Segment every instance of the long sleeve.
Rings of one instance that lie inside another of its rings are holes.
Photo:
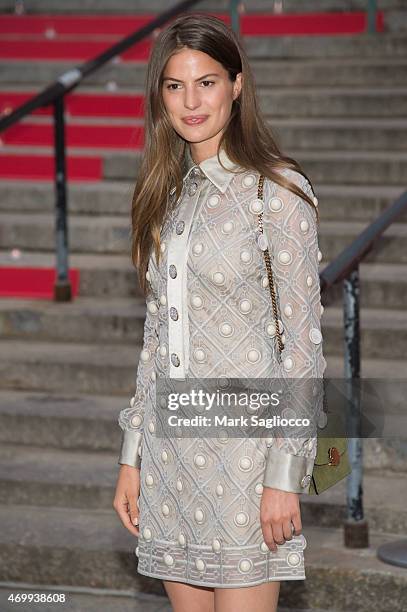
[[[154,364],[156,351],[159,344],[158,327],[158,308],[155,300],[149,298],[146,302],[147,306],[143,337],[143,346],[140,355],[136,378],[136,390],[134,395],[130,400],[130,406],[122,409],[119,414],[118,421],[119,425],[123,431],[118,463],[141,468],[141,449],[144,427],[144,415],[145,405],[149,395],[153,392],[155,376]]]
[[[323,354],[320,318],[322,313],[318,265],[322,256],[318,247],[316,213],[310,204],[284,187],[266,179],[264,185],[263,231],[267,239],[278,300],[279,310],[284,346],[279,367],[279,375],[282,379],[295,378],[312,378],[316,384],[313,388],[319,390],[313,398],[311,393],[304,398],[298,392],[296,399],[303,409],[308,399],[314,415],[318,415],[323,403],[322,379],[326,364]],[[317,437],[296,437],[287,435],[273,440],[268,449],[263,485],[291,492],[308,493],[317,449]],[[293,170],[287,169],[283,171],[288,179],[297,184],[311,199],[315,198],[310,184],[304,176]],[[303,387],[311,389],[313,383],[304,381]],[[302,382],[297,380],[290,383],[296,385]]]

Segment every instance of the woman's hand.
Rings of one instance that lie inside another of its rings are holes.
[[[264,486],[261,500],[260,511],[260,519],[264,540],[269,548],[274,552],[278,550],[276,544],[284,544],[286,540],[291,540],[293,535],[300,535],[302,529],[299,500],[299,494]],[[292,523],[294,526],[294,532],[292,529]]]
[[[139,509],[137,505],[140,489],[140,469],[123,463],[120,467],[113,506],[120,518],[124,526],[134,535],[139,536],[139,527],[133,526],[139,524]]]

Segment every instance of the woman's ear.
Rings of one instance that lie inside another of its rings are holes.
[[[241,93],[242,83],[242,73],[238,73],[234,82],[233,89],[233,98],[234,100],[239,97],[240,93]]]

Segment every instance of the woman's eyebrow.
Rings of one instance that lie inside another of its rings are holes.
[[[196,79],[195,78],[195,82],[199,81],[207,77],[212,76],[220,76],[219,74],[215,73],[208,73],[210,74],[206,74]],[[182,83],[183,81],[182,80],[171,77],[165,77],[164,76],[163,81],[170,80],[180,82]]]

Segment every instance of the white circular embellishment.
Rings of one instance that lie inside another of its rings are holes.
[[[225,279],[224,274],[221,272],[215,272],[213,275],[213,280],[216,284],[220,285],[220,284],[224,283]]]
[[[234,521],[237,526],[246,526],[249,522],[249,517],[247,513],[243,511],[237,512],[234,518]]]
[[[250,300],[246,299],[242,299],[240,302],[239,307],[242,313],[246,314],[250,312],[252,309],[252,304]]]
[[[262,212],[263,212],[264,206],[263,202],[261,199],[257,198],[256,199],[252,201],[249,205],[249,210],[254,214],[258,214]]]
[[[250,559],[241,559],[238,566],[240,571],[246,573],[250,571],[252,569],[253,565]]]
[[[141,425],[142,421],[141,415],[137,414],[131,420],[132,425],[137,428],[138,427]]]
[[[291,262],[292,258],[292,256],[290,252],[285,250],[283,250],[278,253],[278,258],[281,264],[286,265],[287,265]]]
[[[269,203],[269,207],[272,212],[277,212],[283,209],[283,202],[281,198],[277,197],[274,197],[270,199]]]
[[[287,372],[288,371],[292,370],[294,366],[294,362],[292,358],[290,357],[286,357],[283,362],[284,368]]]
[[[251,261],[252,257],[252,253],[248,250],[242,250],[240,254],[240,258],[242,262],[247,263],[248,263]]]
[[[193,295],[191,299],[192,306],[197,309],[202,307],[203,303],[203,301],[201,297],[197,295]]]
[[[178,537],[178,541],[181,546],[185,546],[186,540],[186,539],[183,533],[180,533]]]
[[[223,224],[222,229],[222,231],[227,234],[231,233],[233,231],[234,225],[232,221],[227,221]]]
[[[318,206],[318,198],[315,196],[313,196],[313,202],[316,207]]]
[[[260,548],[261,552],[266,553],[270,550],[265,541],[263,540],[264,541],[260,544]]]
[[[262,281],[262,287],[267,287],[269,283],[268,276],[263,276]]]
[[[310,340],[315,344],[317,344],[321,343],[322,339],[322,335],[319,329],[315,328],[311,328],[309,335]]]
[[[206,358],[206,354],[204,350],[202,349],[196,349],[194,352],[194,357],[196,361],[200,362],[204,362]]]
[[[134,406],[136,402],[136,396],[133,396],[130,400],[130,406],[133,407],[134,407]]]
[[[170,566],[174,564],[174,560],[171,554],[165,553],[163,557],[164,557],[164,561],[167,566]]]
[[[309,225],[307,221],[306,220],[302,220],[300,223],[300,228],[301,232],[306,233],[307,233],[308,229],[309,229]]]
[[[153,421],[150,421],[148,425],[148,430],[151,432],[149,433],[154,433],[155,429],[155,425]]]
[[[156,372],[153,370],[151,374],[151,378],[154,382],[156,379]]]
[[[287,317],[292,317],[293,313],[293,309],[291,305],[289,304],[287,304],[284,308],[284,312]]]
[[[145,276],[148,281],[152,280],[151,279],[149,271],[147,269]]]
[[[196,454],[194,458],[194,462],[196,466],[201,468],[206,466],[207,460],[204,454],[200,453],[201,454]]]
[[[323,256],[321,251],[319,250],[318,249],[317,259],[318,257],[318,262],[321,262]]]
[[[219,497],[223,495],[224,491],[223,485],[219,484],[216,487],[216,493]]]
[[[253,467],[253,460],[248,456],[244,456],[240,458],[239,463],[239,469],[246,472],[246,471],[250,471]]]
[[[267,334],[271,337],[274,337],[276,334],[276,327],[274,323],[269,323],[266,328],[266,330]]]
[[[247,352],[246,357],[246,359],[251,363],[255,363],[259,361],[261,357],[261,353],[256,349],[251,349]]]
[[[176,483],[176,487],[179,492],[181,492],[183,489],[183,484],[181,479],[179,478],[178,478]]]
[[[161,252],[164,252],[166,248],[166,244],[167,243],[163,242],[160,244],[160,248]]]
[[[220,198],[217,194],[210,196],[207,203],[210,208],[214,208],[219,205],[220,201]]]
[[[162,513],[164,516],[168,516],[170,513],[170,509],[168,505],[169,504],[163,503],[162,506]]]
[[[161,357],[165,357],[167,353],[167,348],[165,344],[161,345],[159,350]]]
[[[136,556],[139,556],[139,546],[136,546],[135,552]]]
[[[164,463],[167,463],[168,461],[168,452],[165,450],[163,450],[161,454],[161,457]]]
[[[215,552],[219,552],[221,549],[221,543],[219,539],[215,538],[214,538],[212,542],[212,550]]]
[[[287,557],[287,563],[291,566],[296,566],[300,563],[301,559],[299,554],[296,552],[290,552]]]
[[[268,241],[266,236],[264,233],[260,233],[257,238],[257,244],[261,251],[266,251],[264,250],[268,249]]]
[[[162,305],[166,305],[167,301],[167,299],[165,295],[166,294],[162,294],[160,297],[160,302]]]
[[[195,511],[194,515],[195,521],[199,523],[203,523],[205,518],[205,515],[202,509],[201,508],[197,508]]]
[[[145,481],[147,486],[152,487],[154,483],[154,479],[152,475],[151,474],[147,474]]]
[[[151,314],[155,314],[158,312],[158,308],[155,302],[153,301],[149,301],[147,307],[149,311]]]
[[[200,559],[196,559],[195,564],[198,571],[204,571],[206,566],[204,560]]]
[[[146,540],[150,540],[152,536],[151,528],[145,527],[143,531],[143,536]]]
[[[320,314],[322,317],[322,315],[324,311],[324,307],[321,303],[320,308]]]
[[[313,279],[312,278],[309,274],[306,279],[307,286],[310,287],[311,287],[313,283]]]
[[[263,484],[260,482],[255,485],[255,493],[258,495],[262,495],[263,491]]]
[[[140,358],[144,363],[150,359],[151,355],[149,350],[148,349],[144,349],[141,351]]]
[[[192,248],[194,254],[198,255],[202,253],[203,249],[203,243],[199,242],[197,243],[195,243]]]
[[[253,185],[254,185],[256,179],[254,175],[253,174],[249,174],[244,177],[242,182],[245,187],[250,187]]]
[[[233,327],[231,324],[224,322],[220,327],[219,331],[222,336],[228,337],[232,335],[233,331]]]

